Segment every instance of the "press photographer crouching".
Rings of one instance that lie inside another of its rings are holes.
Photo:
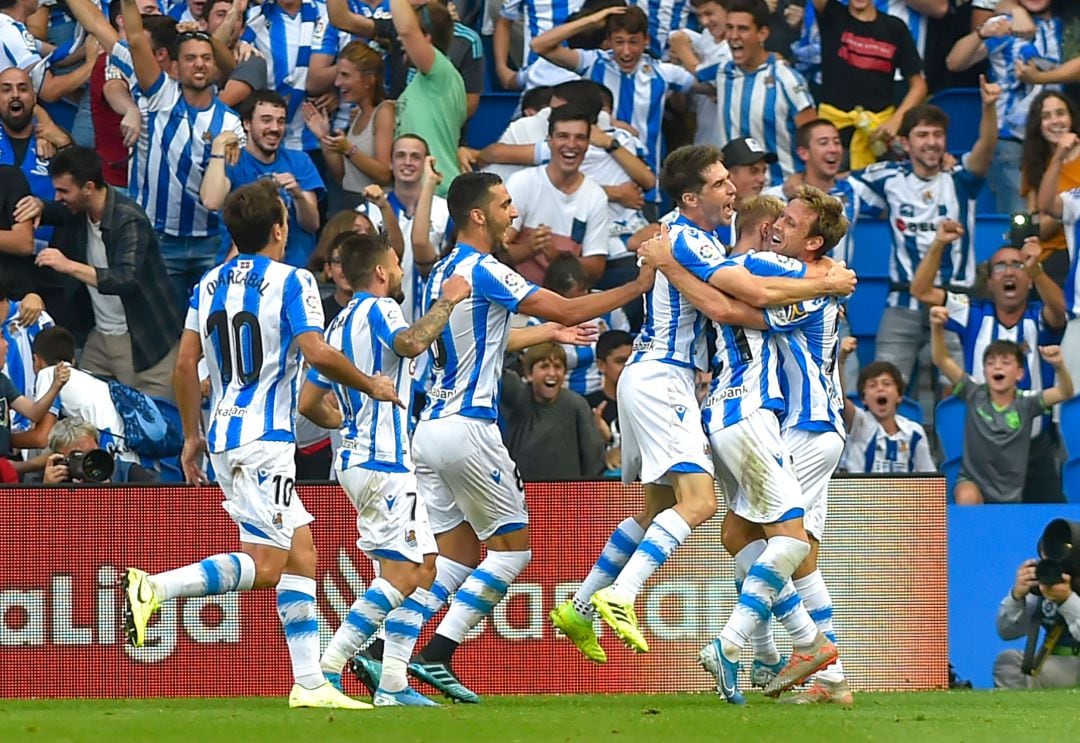
[[[1042,688],[1068,688],[1080,685],[1080,599],[1077,592],[1080,576],[1080,523],[1058,518],[1047,525],[1038,544],[1039,560],[1030,559],[1019,565],[1014,586],[1000,604],[996,620],[999,636],[1007,641],[1027,635],[1026,650],[1008,649],[998,655],[994,663],[994,687],[1009,689]]]
[[[49,433],[48,446],[51,453],[44,470],[43,483],[48,484],[76,483],[87,484],[112,483],[147,483],[160,481],[157,473],[134,463],[123,461],[99,446],[99,437],[97,429],[80,417],[69,417],[58,421]]]

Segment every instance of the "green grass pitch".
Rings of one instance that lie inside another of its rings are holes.
[[[151,741],[155,743],[205,741],[276,743],[302,741],[363,743],[421,741],[488,741],[498,743],[521,741],[791,741],[912,741],[916,743],[976,741],[1072,740],[1080,713],[1080,690],[1043,692],[987,692],[865,693],[857,695],[855,709],[780,706],[753,693],[746,708],[727,706],[712,694],[487,697],[479,706],[449,705],[441,709],[382,709],[360,712],[289,710],[283,698],[95,700],[0,700],[0,741]]]

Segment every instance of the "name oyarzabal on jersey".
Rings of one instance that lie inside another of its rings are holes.
[[[296,269],[259,255],[242,255],[210,270],[193,290],[184,328],[199,334],[211,382],[211,418],[207,438],[211,453],[219,453],[257,440],[293,442],[301,356],[295,337],[305,332],[323,332],[323,316],[321,300],[314,277],[306,270]]]
[[[471,296],[456,306],[434,346],[433,383],[428,393],[429,400],[421,415],[422,420],[436,419],[456,414],[483,420],[496,420],[498,416],[499,385],[509,336],[511,315],[518,311],[519,303],[539,288],[489,254],[480,252],[461,242],[433,269],[425,291],[423,309],[426,313],[439,297],[443,282],[455,274],[466,278],[472,287]]]
[[[704,371],[707,367],[707,351],[705,335],[706,318],[669,282],[662,272],[657,272],[653,289],[646,296],[646,317],[638,336],[634,341],[632,354],[628,363],[652,360]],[[724,264],[727,250],[715,233],[703,230],[681,214],[670,225],[670,236],[673,258],[702,281],[708,282],[713,273]]]

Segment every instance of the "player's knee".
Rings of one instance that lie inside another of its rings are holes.
[[[712,493],[696,494],[684,501],[683,517],[692,528],[696,527],[712,518],[716,514],[717,508],[716,496]]]
[[[434,560],[429,560],[425,559],[423,563],[417,566],[416,573],[416,587],[421,587],[429,590],[435,581],[436,573],[436,568]]]

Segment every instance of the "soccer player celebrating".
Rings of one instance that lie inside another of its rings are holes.
[[[431,640],[409,667],[412,673],[458,701],[477,702],[480,698],[461,684],[450,667],[451,656],[465,636],[504,596],[510,583],[524,570],[530,559],[528,515],[519,474],[502,441],[497,422],[499,380],[509,339],[510,314],[518,312],[570,325],[588,321],[631,301],[651,288],[653,272],[645,270],[632,284],[571,299],[533,285],[495,258],[491,253],[504,243],[506,234],[517,213],[499,176],[487,173],[466,173],[455,178],[448,193],[449,214],[459,228],[459,244],[432,270],[424,305],[433,305],[439,287],[454,274],[467,277],[472,285],[472,296],[457,306],[435,344],[434,381],[412,442],[418,485],[425,498],[441,556],[437,563],[436,584],[443,589],[423,609],[425,619],[436,613],[454,589],[458,595]],[[392,634],[388,633],[384,656],[401,657]],[[487,545],[487,556],[479,563],[479,541]]]
[[[679,148],[666,158],[660,179],[665,192],[678,195],[679,215],[672,224],[672,261],[692,295],[660,273],[648,299],[649,315],[621,377],[617,392],[622,446],[622,477],[628,483],[640,478],[645,485],[645,507],[619,525],[574,597],[551,613],[551,620],[591,660],[602,663],[607,659],[592,630],[593,606],[630,648],[646,653],[649,645],[637,625],[633,604],[645,581],[689,535],[692,528],[708,520],[716,511],[712,461],[702,428],[694,385],[696,372],[706,370],[705,317],[723,324],[761,323],[761,313],[751,307],[791,303],[831,293],[853,282],[847,270],[809,280],[754,277],[740,266],[721,270],[725,250],[716,235],[716,228],[730,218],[735,192],[718,147],[699,145]]]
[[[403,605],[411,593],[408,615],[419,617],[418,610],[429,597],[435,573],[435,542],[423,500],[418,496],[408,437],[409,416],[389,403],[366,399],[359,393],[312,370],[298,400],[300,412],[325,428],[341,429],[343,441],[337,453],[335,465],[339,480],[357,511],[358,546],[379,565],[379,575],[355,602],[322,656],[321,665],[327,678],[339,687],[342,668],[393,610]],[[470,294],[469,282],[460,275],[451,276],[442,286],[442,295],[424,316],[409,326],[402,311],[404,273],[395,251],[380,236],[353,234],[339,246],[343,273],[356,292],[351,302],[331,324],[326,333],[328,343],[341,351],[366,374],[382,373],[395,382],[399,397],[408,401],[411,381],[407,361],[425,352],[445,326],[454,307]],[[405,685],[394,689],[376,689],[374,706],[435,706],[432,702]],[[324,393],[332,387],[340,406],[329,405]],[[406,658],[400,660],[402,681]]]
[[[315,280],[309,272],[280,263],[288,235],[288,215],[275,181],[263,179],[234,191],[225,202],[223,216],[239,255],[208,272],[194,288],[174,378],[185,437],[181,462],[186,480],[193,485],[207,481],[196,462],[208,445],[200,430],[201,395],[197,366],[205,354],[211,381],[211,418],[208,431],[210,458],[225,496],[223,507],[239,527],[242,551],[211,556],[197,563],[155,575],[130,567],[124,579],[126,633],[132,646],[143,646],[148,621],[165,600],[277,586],[277,607],[291,657],[295,681],[289,697],[289,706],[361,709],[371,707],[345,696],[328,682],[318,665],[319,646],[315,600],[316,554],[309,525],[313,519],[294,492],[294,399],[303,358],[327,378],[375,397],[400,404],[393,378],[366,375],[323,340],[322,305]]]

